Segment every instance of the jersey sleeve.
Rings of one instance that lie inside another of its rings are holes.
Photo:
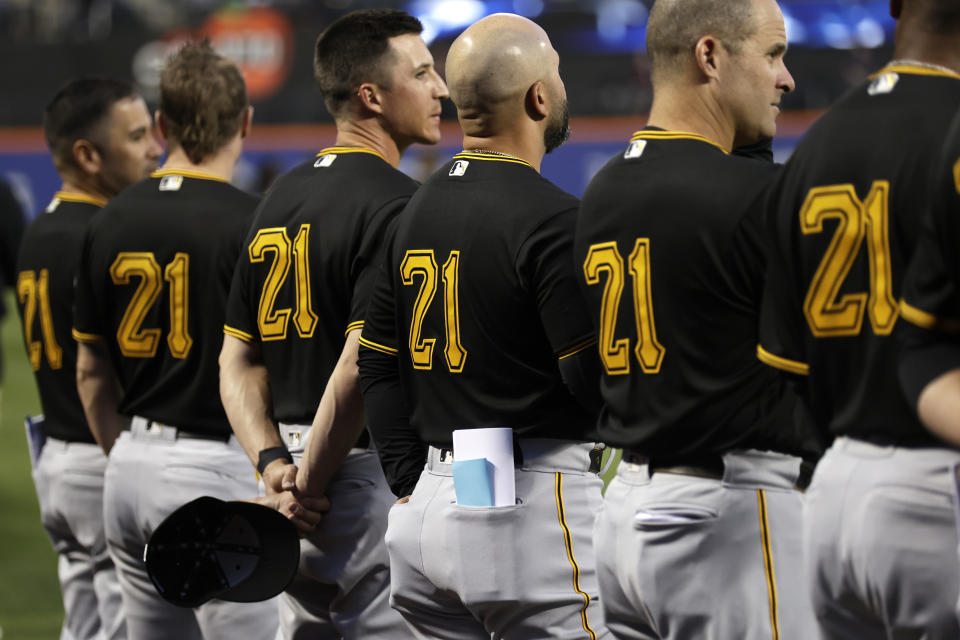
[[[94,267],[92,254],[93,246],[92,225],[89,225],[85,234],[83,247],[77,269],[74,291],[73,337],[77,342],[86,343],[95,343],[104,341],[106,333],[101,312],[102,308],[98,289],[95,285],[96,279],[92,271]]]
[[[596,344],[595,332],[577,281],[573,257],[573,244],[577,210],[575,206],[554,215],[534,230],[523,243],[517,256],[516,267],[522,282],[535,297],[542,325],[555,354],[562,359],[589,348]]]
[[[766,239],[766,276],[764,280],[759,323],[759,342],[757,346],[757,356],[765,364],[792,374],[806,376],[810,369],[805,350],[805,333],[800,295],[789,259],[794,252],[792,242],[794,230],[790,226],[794,216],[782,216],[777,209],[777,191],[775,187],[765,206],[765,211],[769,214],[764,232]]]
[[[384,250],[388,229],[409,200],[408,195],[391,201],[382,207],[372,216],[363,233],[359,252],[354,258],[351,271],[353,286],[350,312],[346,331],[362,327],[377,277],[385,256]]]
[[[251,271],[251,263],[248,257],[247,248],[248,244],[244,243],[241,249],[237,260],[229,290],[223,332],[248,343],[259,341],[256,323],[256,317],[258,300],[256,300],[250,285]]]
[[[931,209],[924,217],[917,244],[905,277],[900,304],[902,322],[899,326],[902,348],[899,370],[901,385],[908,400],[915,406],[921,392],[929,383],[946,372],[960,367],[960,258],[956,249],[960,244],[960,118],[955,124],[948,148],[937,176],[936,190]]]
[[[389,247],[396,234],[398,218],[394,218],[394,222],[388,226],[384,242],[383,259],[374,267],[370,269],[374,278],[370,287],[369,302],[362,317],[363,321],[360,343],[361,348],[367,348],[395,358],[399,353],[398,332],[396,326],[396,300],[393,279],[390,272],[391,254]]]

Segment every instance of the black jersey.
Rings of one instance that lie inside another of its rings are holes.
[[[606,405],[599,422],[602,440],[664,460],[718,453],[737,448],[755,448],[802,454],[804,442],[794,431],[792,415],[796,402],[779,376],[756,361],[755,346],[764,264],[762,241],[762,194],[778,170],[773,163],[730,155],[707,139],[697,135],[648,128],[636,133],[623,153],[611,159],[592,180],[584,196],[576,231],[575,258],[590,311],[598,330],[598,347],[604,367],[602,390]]]
[[[948,134],[938,170],[934,173],[933,202],[920,230],[920,236],[905,277],[900,307],[902,317],[914,326],[904,326],[907,337],[907,356],[901,360],[901,381],[911,403],[915,403],[920,392],[930,381],[949,370],[960,367],[960,111]]]
[[[58,192],[48,207],[29,226],[23,237],[17,262],[16,294],[29,361],[35,375],[45,418],[44,431],[48,436],[70,442],[94,443],[77,390],[76,377],[77,348],[70,331],[73,323],[74,282],[87,224],[106,202],[83,194]]]
[[[811,128],[788,162],[771,195],[769,206],[771,254],[761,325],[760,358],[767,363],[806,378],[805,393],[815,421],[826,432],[881,442],[916,444],[931,441],[899,389],[897,377],[899,297],[903,275],[917,240],[921,217],[930,197],[930,177],[949,124],[960,103],[960,76],[907,64],[884,68],[847,94]]]
[[[326,385],[343,349],[345,333],[362,326],[386,224],[404,207],[418,184],[391,166],[379,154],[366,149],[337,147],[323,150],[316,158],[294,169],[276,182],[259,208],[238,263],[228,305],[225,332],[246,342],[259,342],[269,378],[274,420],[290,423],[311,423]]]
[[[81,342],[105,341],[124,392],[119,409],[122,414],[135,415],[200,433],[227,434],[231,430],[220,401],[218,358],[222,343],[224,316],[230,282],[258,199],[212,176],[184,170],[162,170],[118,195],[90,221],[77,280],[74,337]]]
[[[511,426],[519,437],[591,440],[595,419],[573,398],[561,379],[557,360],[593,345],[593,331],[579,296],[571,259],[572,235],[578,201],[543,178],[526,161],[506,156],[464,152],[456,155],[420,188],[398,220],[395,238],[387,250],[382,277],[378,279],[361,338],[361,347],[399,356],[400,373],[410,399],[410,422],[424,442],[449,446],[455,429]]]

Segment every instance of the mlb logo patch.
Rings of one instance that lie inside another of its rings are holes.
[[[898,73],[890,72],[881,75],[874,79],[867,89],[868,95],[873,96],[891,93],[900,79]]]
[[[337,157],[337,154],[329,154],[323,156],[316,161],[314,165],[315,168],[321,168],[328,167],[333,164]]]
[[[449,172],[449,176],[454,176],[458,177],[464,175],[469,165],[469,162],[465,160],[458,160],[451,168]]]
[[[647,140],[635,140],[630,143],[623,156],[626,159],[632,159],[639,158],[643,153],[647,144]]]
[[[169,175],[162,177],[159,186],[159,191],[177,191],[181,188],[183,181],[183,176],[177,175]]]

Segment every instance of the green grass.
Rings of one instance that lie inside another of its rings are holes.
[[[56,572],[57,557],[41,525],[36,495],[30,473],[30,464],[22,420],[26,415],[40,413],[40,408],[34,378],[27,361],[12,295],[8,294],[5,299],[8,311],[0,327],[5,372],[2,384],[2,404],[0,408],[0,636],[5,640],[55,640],[59,635],[63,612]]]

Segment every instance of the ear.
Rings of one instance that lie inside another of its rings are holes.
[[[250,104],[244,112],[241,127],[241,138],[246,138],[249,134],[252,126],[252,122],[254,111],[254,107]]]
[[[85,139],[77,139],[72,146],[72,154],[75,163],[85,175],[97,175],[100,171],[102,164],[102,158],[100,153],[96,146],[90,141]]]
[[[169,129],[164,116],[158,108],[155,113],[154,118],[156,125],[156,127],[164,141],[168,141],[168,133]]]
[[[382,91],[376,84],[367,82],[360,85],[357,92],[358,97],[362,105],[365,109],[377,114],[382,114],[383,110]]]
[[[525,107],[529,115],[533,120],[538,121],[548,117],[550,113],[549,97],[545,87],[541,81],[536,81],[527,91],[525,97]]]
[[[890,0],[889,5],[889,12],[892,18],[896,19],[900,18],[902,12],[903,0]]]
[[[720,64],[720,58],[727,53],[721,44],[719,40],[712,36],[707,35],[700,38],[695,45],[695,57],[697,65],[701,73],[708,78],[714,78],[718,75]]]

